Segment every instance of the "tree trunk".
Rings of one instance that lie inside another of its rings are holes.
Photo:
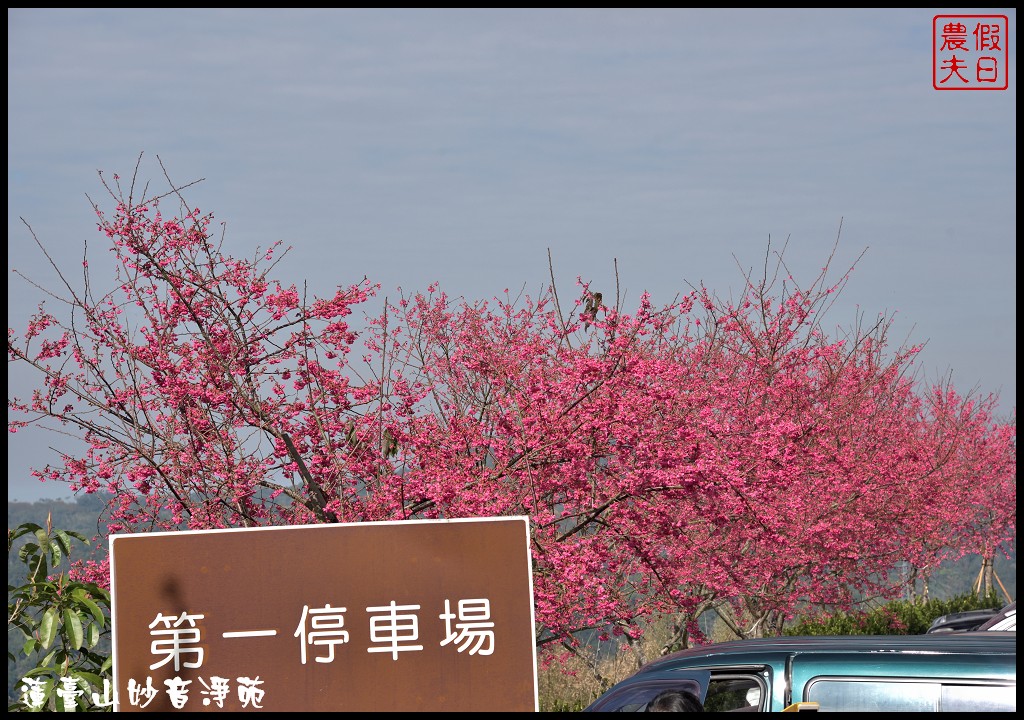
[[[982,566],[979,575],[977,585],[977,594],[982,597],[985,597],[992,593],[994,586],[993,578],[994,574],[994,558],[992,553],[986,552],[982,557]]]

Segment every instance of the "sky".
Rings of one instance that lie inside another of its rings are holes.
[[[996,394],[1001,419],[1016,415],[1016,9],[608,9],[323,9],[8,9],[8,320],[18,333],[55,279],[26,224],[64,268],[76,268],[89,244],[91,269],[101,274],[105,255],[89,199],[107,201],[97,171],[130,177],[141,155],[139,178],[165,189],[164,169],[177,185],[202,179],[186,196],[225,227],[227,253],[247,257],[279,240],[291,248],[276,276],[323,296],[368,277],[390,298],[438,283],[451,296],[482,300],[522,289],[534,295],[550,282],[549,252],[560,294],[572,296],[578,277],[613,294],[617,275],[628,311],[647,290],[658,305],[701,283],[724,297],[742,289],[743,271],[764,266],[766,254],[785,248],[784,260],[798,281],[813,281],[837,243],[832,276],[856,263],[850,281],[828,316],[837,329],[884,314],[894,316],[892,342],[925,344],[915,367],[927,383],[949,378],[960,393]],[[1007,90],[943,91],[933,88],[933,17],[964,14],[1008,16]],[[40,429],[8,435],[8,501],[72,497],[66,487],[28,476],[75,446],[73,439]],[[8,396],[27,393],[30,377],[9,365]]]

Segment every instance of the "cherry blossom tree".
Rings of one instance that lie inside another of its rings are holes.
[[[157,527],[209,528],[336,520],[354,488],[341,488],[331,463],[348,416],[365,401],[350,385],[344,362],[356,337],[346,321],[354,306],[370,297],[375,289],[366,281],[339,290],[333,298],[308,300],[293,286],[285,287],[269,278],[279,247],[257,252],[252,261],[224,257],[210,231],[211,216],[189,206],[179,190],[144,200],[121,192],[119,177],[114,175],[116,212],[110,219],[96,206],[100,230],[112,241],[117,270],[117,287],[99,295],[91,284],[87,259],[83,264],[83,282],[78,286],[54,263],[64,287],[49,293],[48,303],[60,305],[64,313],[55,315],[43,302],[20,339],[9,328],[9,359],[29,364],[43,381],[29,400],[9,399],[9,408],[28,419],[9,422],[11,431],[46,417],[78,431],[88,447],[83,456],[66,456],[62,467],[48,467],[36,473],[41,478],[67,482],[73,490],[93,493],[102,490],[111,496],[111,530]],[[178,200],[181,213],[169,219],[162,213],[161,202]]]
[[[761,274],[744,273],[745,291],[737,303],[720,299],[706,287],[693,288],[663,307],[644,294],[634,309],[578,279],[571,300],[559,295],[555,275],[536,294],[504,292],[486,302],[451,298],[435,284],[367,311],[379,288],[364,277],[323,300],[272,276],[285,252],[278,244],[242,260],[226,255],[211,216],[190,205],[181,186],[154,197],[115,176],[103,183],[115,208],[110,216],[95,203],[100,230],[111,244],[117,280],[109,291],[94,289],[87,261],[77,282],[55,263],[63,287],[51,290],[24,331],[9,330],[9,361],[31,368],[40,382],[30,397],[9,397],[10,431],[47,420],[83,439],[85,447],[35,475],[107,497],[110,532],[461,517],[527,515],[531,521],[538,645],[577,650],[580,633],[596,630],[634,642],[654,618],[671,617],[675,633],[664,649],[704,640],[695,620],[712,608],[742,637],[776,633],[797,609],[812,604],[847,607],[859,598],[891,595],[902,587],[890,570],[903,561],[926,568],[953,552],[990,552],[1015,537],[1015,425],[994,422],[992,403],[921,383],[911,371],[920,347],[892,347],[889,317],[829,333],[824,320],[854,268],[829,281],[831,256],[818,276],[801,285],[770,247]],[[367,320],[358,328],[351,317],[359,308]]]

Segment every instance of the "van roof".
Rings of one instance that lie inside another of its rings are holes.
[[[659,658],[647,664],[641,671],[664,669],[667,664],[690,658],[736,657],[744,655],[756,655],[816,652],[841,653],[863,653],[868,652],[891,653],[897,652],[954,654],[963,653],[1016,654],[1016,632],[967,632],[951,634],[889,635],[813,636],[787,636],[730,641],[678,651]]]

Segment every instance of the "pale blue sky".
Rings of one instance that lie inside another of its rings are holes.
[[[762,264],[769,236],[776,247],[790,237],[787,258],[798,279],[809,280],[826,259],[843,219],[837,270],[868,248],[831,320],[849,327],[856,314],[897,313],[895,341],[928,342],[919,364],[926,380],[950,373],[960,392],[998,393],[1007,416],[1016,402],[1016,15],[1013,9],[969,11],[1009,16],[1010,79],[1008,91],[940,92],[932,88],[932,17],[958,10],[124,10],[8,9],[8,325],[20,328],[40,297],[10,272],[17,269],[52,285],[21,216],[56,255],[74,265],[88,239],[95,269],[105,255],[86,196],[104,197],[95,171],[129,175],[140,152],[146,152],[141,175],[161,186],[158,154],[177,183],[206,178],[189,197],[227,224],[228,249],[244,256],[279,239],[295,247],[278,274],[326,295],[365,276],[382,284],[382,295],[419,290],[436,280],[450,294],[480,300],[524,286],[533,293],[548,281],[547,252],[551,250],[561,290],[571,292],[577,275],[610,289],[615,258],[629,308],[646,289],[661,303],[700,281],[722,294],[740,288],[739,269]],[[59,435],[21,433],[9,439],[9,500],[68,496],[62,486],[32,482],[26,472],[55,459]],[[9,370],[9,392],[23,381]]]

